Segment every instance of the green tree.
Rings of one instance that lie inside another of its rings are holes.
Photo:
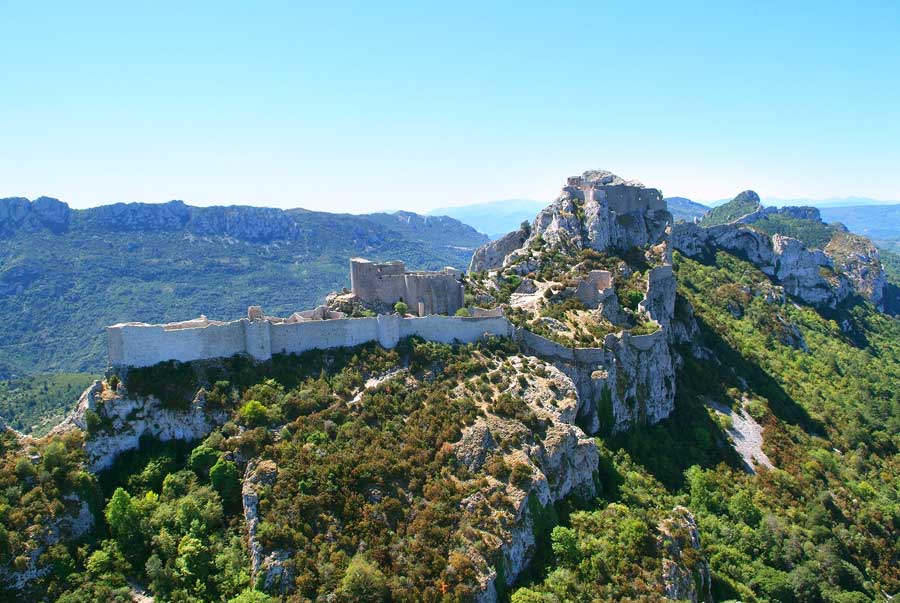
[[[395,303],[394,308],[395,312],[401,315],[405,315],[408,313],[409,309],[408,305],[404,301],[399,301]]]
[[[275,599],[260,591],[253,589],[249,589],[242,592],[236,596],[228,600],[228,603],[274,603]]]
[[[239,412],[239,416],[244,424],[250,426],[257,426],[264,425],[268,420],[269,416],[267,407],[257,400],[251,400],[242,406]]]
[[[375,603],[386,601],[388,596],[387,583],[385,577],[378,567],[370,561],[362,554],[357,554],[351,560],[339,587],[338,594],[342,601],[349,603]]]
[[[210,482],[213,487],[219,494],[226,505],[235,504],[239,498],[241,487],[239,471],[235,463],[221,459],[214,464],[210,470]]]
[[[141,517],[138,507],[133,499],[125,489],[119,487],[114,492],[104,512],[105,518],[111,534],[115,539],[121,550],[129,560],[136,561],[141,557],[144,551],[144,545],[140,529]]]
[[[201,444],[192,451],[190,456],[188,465],[199,477],[203,478],[207,477],[211,468],[217,461],[219,457],[219,452],[213,448],[206,444]]]

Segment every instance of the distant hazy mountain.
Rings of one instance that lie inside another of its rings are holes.
[[[427,215],[445,215],[456,219],[495,239],[518,228],[522,222],[526,220],[530,222],[538,212],[550,203],[525,199],[509,199],[461,206],[440,208],[430,211]]]
[[[870,206],[888,205],[900,203],[900,201],[892,200],[881,200],[872,198],[857,196],[852,196],[848,197],[838,197],[822,199],[798,198],[764,197],[763,201],[765,205],[784,206],[810,206],[818,208]]]
[[[827,207],[821,208],[821,214],[823,219],[828,222],[840,222],[853,232],[870,237],[880,246],[895,251],[900,251],[900,203],[896,204],[888,204],[842,207]]]
[[[54,199],[0,199],[0,321],[5,325],[0,350],[0,378],[51,371],[99,371],[105,364],[105,326],[122,321],[159,322],[191,318],[203,313],[215,319],[233,319],[244,314],[248,305],[259,304],[275,316],[315,306],[329,291],[349,285],[349,258],[358,255],[378,260],[401,259],[412,268],[435,269],[450,265],[465,269],[474,249],[489,239],[453,218],[409,213],[354,215],[254,207],[193,207],[178,201],[161,204],[122,203],[77,211]]]
[[[668,197],[665,199],[669,210],[673,215],[675,221],[693,221],[694,218],[702,217],[711,208],[707,206],[693,201],[684,197]]]

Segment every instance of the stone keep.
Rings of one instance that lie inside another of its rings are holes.
[[[445,314],[452,315],[463,306],[463,288],[460,271],[449,266],[438,272],[419,271],[407,272],[403,262],[397,261],[382,263],[375,263],[362,258],[352,258],[350,262],[352,292],[363,304],[392,307],[398,300],[406,303],[411,313],[421,316],[432,314]]]

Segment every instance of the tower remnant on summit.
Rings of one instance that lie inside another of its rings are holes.
[[[440,271],[407,271],[403,261],[393,261],[382,263],[375,263],[359,257],[350,259],[351,291],[363,304],[376,307],[391,307],[399,301],[406,303],[411,313],[421,316],[432,314],[445,314],[452,315],[464,305],[463,288],[461,281],[462,272],[456,268],[446,267]]]

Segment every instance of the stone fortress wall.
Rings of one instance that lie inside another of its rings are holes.
[[[260,361],[268,360],[275,353],[300,353],[310,350],[353,346],[374,341],[386,348],[393,348],[404,338],[414,336],[440,343],[472,343],[489,336],[514,338],[535,354],[565,361],[588,361],[600,348],[570,348],[515,326],[503,315],[464,317],[432,315],[424,317],[403,317],[394,314],[365,318],[348,318],[291,322],[278,322],[260,315],[258,307],[250,307],[247,318],[227,322],[209,321],[204,318],[180,323],[162,324],[124,323],[108,327],[109,365],[114,366],[143,367],[171,360],[183,362],[228,357],[238,354],[247,354]],[[628,336],[627,341],[640,351],[648,348],[662,335],[662,331],[643,336]],[[621,336],[610,335],[604,343],[608,347],[614,345]]]
[[[375,263],[362,258],[352,258],[350,262],[351,282],[351,292],[364,303],[391,307],[400,300],[407,304],[410,312],[419,316],[435,314],[454,314],[464,303],[461,271],[448,266],[439,272],[407,271],[403,262],[397,261],[382,263]]]
[[[203,318],[183,323],[161,324],[127,323],[110,326],[107,330],[110,366],[143,367],[170,360],[185,362],[247,354],[258,360],[266,360],[279,353],[301,353],[308,350],[352,346],[374,341],[387,348],[392,348],[403,338],[414,336],[441,343],[472,343],[488,335],[504,337],[514,337],[515,329],[504,316],[461,317],[433,315],[422,317],[406,317],[385,314],[369,318],[345,318],[288,322],[262,316],[257,306],[248,310],[248,318],[227,322],[210,321]]]
[[[610,210],[618,214],[625,214],[643,211],[647,209],[654,210],[667,210],[666,204],[660,191],[656,189],[637,186],[632,182],[623,182],[619,183],[613,174],[596,180],[589,180],[582,176],[569,177],[565,189],[587,202],[605,202]]]

